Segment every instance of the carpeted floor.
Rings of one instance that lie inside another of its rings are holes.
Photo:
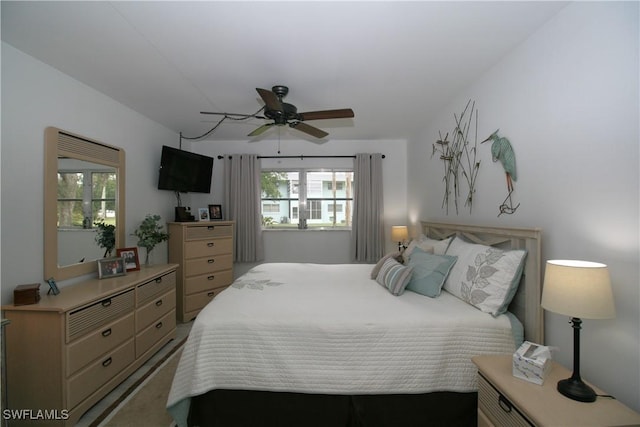
[[[116,406],[106,411],[104,420],[97,420],[94,426],[107,427],[148,426],[167,427],[173,425],[173,419],[167,412],[165,407],[173,377],[176,370],[182,349],[182,344],[148,377],[132,390],[131,394]]]
[[[178,362],[182,347],[191,329],[191,323],[177,324],[176,338],[167,344],[152,357],[148,362],[135,372],[120,385],[82,416],[75,427],[131,426],[144,427],[170,427],[171,419],[164,409],[172,379]],[[136,418],[132,418],[127,421],[126,416],[132,405],[140,405],[132,412],[137,412]],[[154,395],[149,393],[150,391],[158,392]],[[121,412],[123,419],[118,417]],[[156,414],[160,415],[156,420]]]

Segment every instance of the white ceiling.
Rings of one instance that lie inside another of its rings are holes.
[[[2,40],[186,137],[201,135],[213,127],[220,117],[200,115],[201,110],[253,114],[264,104],[254,88],[270,89],[278,83],[291,88],[285,101],[297,106],[299,112],[350,107],[356,112],[353,119],[320,120],[307,122],[330,133],[327,139],[405,139],[413,136],[435,111],[523,41],[560,10],[566,2],[396,1],[320,2],[170,1],[57,2],[1,1]],[[247,134],[265,122],[258,119],[241,122],[226,121],[208,138],[222,140],[248,140]],[[281,138],[310,139],[298,131],[286,128]],[[274,138],[277,132],[271,130],[260,136],[264,139]]]

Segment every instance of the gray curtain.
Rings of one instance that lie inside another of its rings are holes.
[[[226,213],[225,217],[235,221],[234,260],[238,262],[248,262],[259,261],[263,259],[263,250],[260,203],[261,199],[261,186],[260,181],[261,163],[257,155],[236,154],[224,157],[225,191],[225,203],[223,207]]]
[[[383,214],[383,188],[382,165],[382,154],[378,153],[371,154],[367,153],[356,154],[354,162],[354,203],[351,241],[352,261],[375,263],[384,255],[385,244],[384,239]]]

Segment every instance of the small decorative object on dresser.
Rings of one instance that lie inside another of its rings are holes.
[[[115,257],[111,258],[102,259],[98,260],[98,271],[100,279],[118,276],[125,275],[126,273],[126,269],[123,257]]]
[[[209,212],[209,216],[210,220],[222,220],[223,218],[221,205],[217,204],[210,204],[212,205],[208,205]]]
[[[210,220],[209,215],[209,210],[206,208],[198,208],[198,220],[201,221],[208,221]]]
[[[14,290],[14,304],[15,306],[35,304],[40,300],[39,290],[40,284],[37,283],[33,284],[28,284],[18,285]]]
[[[133,234],[139,239],[136,245],[146,248],[145,265],[150,265],[149,256],[156,245],[169,239],[169,234],[163,231],[164,226],[159,223],[161,219],[160,215],[154,215],[148,214],[139,226],[139,227],[135,229]]]
[[[54,277],[52,277],[46,280],[50,288],[48,292],[46,293],[49,294],[58,295],[60,292],[55,280]]]
[[[137,248],[133,247],[129,248],[121,248],[117,249],[117,256],[123,258],[125,263],[126,270],[127,272],[132,271],[136,271],[140,269],[140,265],[139,260]]]

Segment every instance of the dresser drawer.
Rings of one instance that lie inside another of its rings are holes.
[[[492,424],[517,427],[527,427],[534,425],[527,420],[509,400],[495,389],[482,375],[479,376],[478,408]]]
[[[232,237],[233,231],[232,225],[222,225],[208,224],[206,225],[198,225],[188,226],[186,229],[186,236],[185,240],[191,240],[204,239],[224,237]]]
[[[176,273],[172,272],[143,284],[138,286],[136,290],[137,294],[137,303],[138,307],[154,297],[176,288]]]
[[[136,336],[136,358],[141,356],[166,335],[175,330],[176,324],[176,319],[175,310],[172,310],[161,318],[156,321]]]
[[[223,238],[221,239],[201,240],[186,242],[185,245],[185,259],[204,257],[222,254],[231,254],[233,249],[232,246],[232,238]]]
[[[136,314],[137,318],[136,327],[136,332],[139,332],[146,328],[165,314],[175,309],[176,301],[175,289],[163,295],[159,296],[137,310]]]
[[[225,287],[233,282],[233,274],[232,270],[223,270],[225,271],[213,272],[212,273],[199,276],[190,277],[185,280],[185,294],[188,295],[214,289],[214,288]]]
[[[106,325],[67,346],[67,376],[71,376],[90,362],[99,357],[107,353],[127,340],[134,337],[134,315],[132,313],[112,323]]]
[[[207,274],[225,270],[231,270],[232,266],[232,257],[229,253],[224,255],[217,255],[204,258],[193,259],[185,261],[185,276],[188,277]]]
[[[227,287],[223,287],[219,288],[213,289],[203,292],[186,296],[185,301],[185,312],[189,312],[193,311],[200,310],[209,303],[212,299]]]
[[[134,361],[135,357],[134,340],[132,339],[92,364],[70,379],[68,383],[67,394],[67,408],[71,409],[104,384],[117,375]]]
[[[111,296],[102,300],[79,309],[69,312],[66,319],[66,331],[67,343],[117,318],[126,313],[133,311],[134,307],[134,290],[132,289],[117,295]]]

